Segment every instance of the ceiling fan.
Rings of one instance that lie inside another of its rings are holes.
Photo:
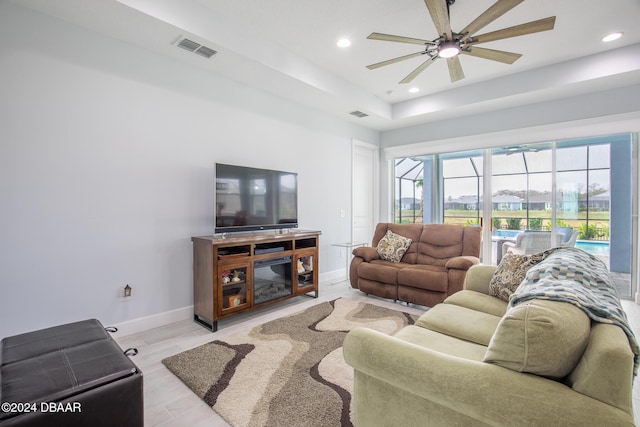
[[[451,31],[449,8],[456,0],[424,0],[439,35],[435,40],[427,40],[373,32],[366,38],[370,39],[422,45],[426,48],[419,52],[391,59],[367,66],[371,70],[415,57],[426,55],[428,59],[399,82],[403,84],[408,83],[414,79],[438,58],[446,58],[451,81],[453,82],[463,79],[464,75],[458,54],[462,54],[504,63],[511,64],[521,57],[521,54],[478,47],[475,45],[479,44],[553,29],[555,24],[555,16],[526,23],[479,35],[474,34],[525,0],[499,0],[459,32]]]
[[[536,152],[540,151],[538,147],[531,147],[527,145],[517,145],[515,146],[502,147],[505,153],[507,157],[513,154],[532,152]]]

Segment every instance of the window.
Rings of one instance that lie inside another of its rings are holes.
[[[483,207],[482,191],[483,187],[483,160],[481,152],[459,153],[440,155],[442,176],[443,212],[443,223],[469,225],[481,223]]]
[[[395,221],[400,222],[419,222],[428,217],[425,206],[437,212],[429,222],[471,225],[480,223],[493,229],[492,238],[513,238],[523,230],[562,231],[564,237],[577,236],[575,246],[601,258],[615,275],[620,296],[631,297],[631,257],[633,244],[632,208],[636,195],[632,193],[634,172],[633,163],[635,143],[631,134],[605,136],[498,148],[489,151],[481,150],[401,158],[395,160]],[[483,161],[491,166],[490,186],[491,198],[485,201]],[[483,253],[483,260],[488,263],[498,258],[496,253]],[[491,211],[491,225],[483,221],[483,212]],[[492,246],[496,252],[497,243]]]
[[[552,149],[551,144],[537,144],[528,146],[492,149],[492,230],[504,229],[520,231],[525,229],[536,230],[551,230],[552,212]]]
[[[422,189],[424,182],[424,159],[420,158],[402,158],[395,161],[395,190],[394,221],[397,223],[423,223],[423,218],[424,208],[422,195],[423,193]]]
[[[610,159],[611,146],[609,143],[593,145],[573,146],[574,141],[568,141],[564,147],[560,142],[557,151],[557,200],[557,225],[568,226],[580,231],[579,240],[593,240],[608,241],[610,237]]]

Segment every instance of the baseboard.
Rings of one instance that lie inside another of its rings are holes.
[[[345,269],[337,269],[339,270],[334,270],[329,272],[321,273],[319,276],[319,282],[320,284],[328,282],[342,281],[347,279],[346,278]]]
[[[193,305],[160,313],[140,318],[134,319],[113,325],[118,328],[117,338],[118,338],[151,329],[164,326],[168,324],[189,319],[193,319]]]
[[[111,325],[118,328],[118,337],[123,337],[151,329],[164,326],[171,323],[186,320],[193,319],[193,305],[140,318],[134,319],[117,324]],[[330,282],[342,281],[345,280],[345,268],[319,274],[319,280],[320,284]]]

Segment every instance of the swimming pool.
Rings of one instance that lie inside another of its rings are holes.
[[[502,237],[515,237],[519,234],[523,232],[519,230],[507,230],[499,229],[501,230],[496,230],[496,235]]]
[[[596,255],[600,255],[609,256],[609,241],[600,241],[578,240],[575,245],[575,247],[583,250],[591,254]],[[517,230],[500,230],[496,230],[496,235],[502,237],[515,237],[523,231]]]
[[[609,256],[609,241],[593,241],[577,240],[575,246],[575,247],[583,250],[591,254],[596,255],[604,255]]]

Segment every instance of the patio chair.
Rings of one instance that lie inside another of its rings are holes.
[[[502,254],[506,254],[508,252],[521,255],[528,255],[538,253],[551,248],[559,246],[560,236],[557,236],[552,242],[552,233],[549,231],[524,231],[516,236],[515,242],[503,242]]]
[[[556,231],[559,237],[560,237],[559,242],[559,246],[564,247],[574,247],[578,236],[581,232],[569,227],[557,227]]]

